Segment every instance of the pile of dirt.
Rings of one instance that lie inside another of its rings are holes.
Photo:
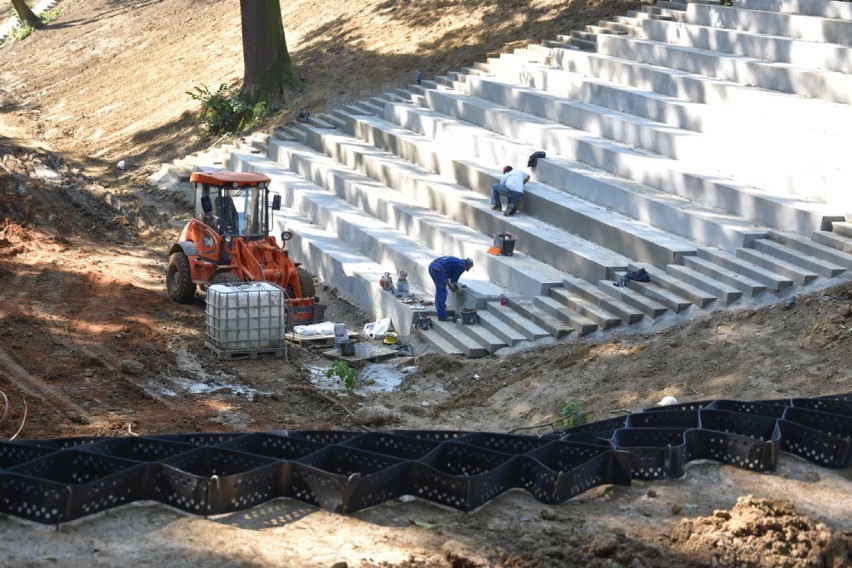
[[[693,314],[687,323],[642,334],[543,341],[526,350],[509,350],[476,361],[416,352],[381,365],[400,386],[381,389],[365,381],[354,390],[320,387],[317,378],[330,363],[319,348],[291,346],[286,357],[221,362],[205,345],[204,297],[187,306],[171,303],[164,289],[166,253],[190,211],[179,196],[160,193],[140,183],[153,168],[214,142],[197,124],[195,104],[184,92],[200,84],[236,83],[242,72],[238,4],[227,0],[117,3],[107,0],[65,1],[66,12],[46,31],[0,50],[0,221],[0,389],[9,399],[0,435],[30,439],[76,436],[286,429],[450,429],[529,433],[547,432],[566,402],[576,403],[596,421],[649,407],[666,395],[685,401],[723,398],[749,400],[818,396],[850,391],[852,372],[852,283],[805,291],[787,305]],[[48,532],[10,519],[0,519],[1,552],[11,565],[36,565],[48,558],[70,566],[124,563],[182,566],[281,565],[316,566],[564,566],[850,565],[849,471],[822,470],[803,460],[782,456],[777,473],[761,475],[713,463],[691,463],[683,480],[594,489],[561,506],[544,506],[522,491],[512,491],[470,514],[451,511],[414,499],[383,504],[350,517],[334,516],[286,499],[218,519],[194,518],[151,505],[127,508]],[[551,38],[634,5],[620,2],[505,1],[391,5],[380,0],[320,4],[301,0],[283,5],[290,49],[309,83],[297,105],[318,112],[339,103],[408,84],[419,69],[428,77],[540,39]],[[359,331],[368,316],[340,299],[330,283],[316,282],[329,319]]]

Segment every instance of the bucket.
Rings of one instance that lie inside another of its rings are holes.
[[[472,308],[464,308],[460,310],[461,321],[463,325],[472,325],[477,323],[477,311]]]
[[[500,250],[500,255],[509,256],[513,255],[516,239],[517,238],[514,234],[507,232],[497,234],[493,235],[494,240],[493,242],[494,246]]]
[[[342,356],[346,356],[350,357],[355,355],[355,347],[356,341],[352,339],[346,339],[339,342],[340,351]]]
[[[354,356],[361,358],[369,357],[371,353],[371,348],[369,344],[361,342],[356,342],[354,346]]]
[[[348,339],[348,333],[345,324],[336,323],[334,326],[335,346],[340,349],[340,343],[343,341]]]

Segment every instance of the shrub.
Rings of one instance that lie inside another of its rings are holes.
[[[571,428],[589,423],[589,414],[582,410],[578,402],[572,401],[566,401],[560,409],[560,418],[556,425],[562,428]]]
[[[199,101],[201,105],[201,117],[210,133],[216,135],[221,134],[234,133],[260,119],[266,114],[267,105],[264,101],[250,106],[238,93],[228,88],[225,84],[221,84],[216,91],[211,91],[207,86],[195,87],[193,91],[186,92],[193,99]]]
[[[358,373],[357,369],[350,366],[346,361],[338,360],[326,371],[326,378],[332,378],[336,376],[343,381],[347,389],[351,390],[355,388],[355,381]]]

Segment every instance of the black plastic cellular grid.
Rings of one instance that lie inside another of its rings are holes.
[[[349,514],[407,494],[463,511],[474,510],[508,490],[522,489],[543,503],[558,504],[602,484],[629,485],[632,479],[657,480],[681,477],[689,460],[707,459],[754,471],[771,471],[776,467],[779,450],[794,454],[825,468],[848,468],[852,463],[852,392],[833,396],[756,401],[706,400],[653,408],[573,428],[532,435],[443,430],[392,430],[372,432],[326,430],[196,433],[149,436],[65,438],[0,442],[0,513],[47,524],[60,524],[131,502],[153,500],[192,514],[211,515],[244,510],[278,497],[293,498],[330,511]]]

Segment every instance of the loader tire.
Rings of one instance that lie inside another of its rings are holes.
[[[187,256],[182,252],[178,251],[170,255],[167,272],[167,287],[169,296],[173,301],[184,304],[191,302],[194,297],[196,289],[196,285],[192,282],[190,266]]]
[[[304,269],[300,267],[297,267],[297,273],[303,298],[310,298],[316,296],[316,291],[313,276]]]

